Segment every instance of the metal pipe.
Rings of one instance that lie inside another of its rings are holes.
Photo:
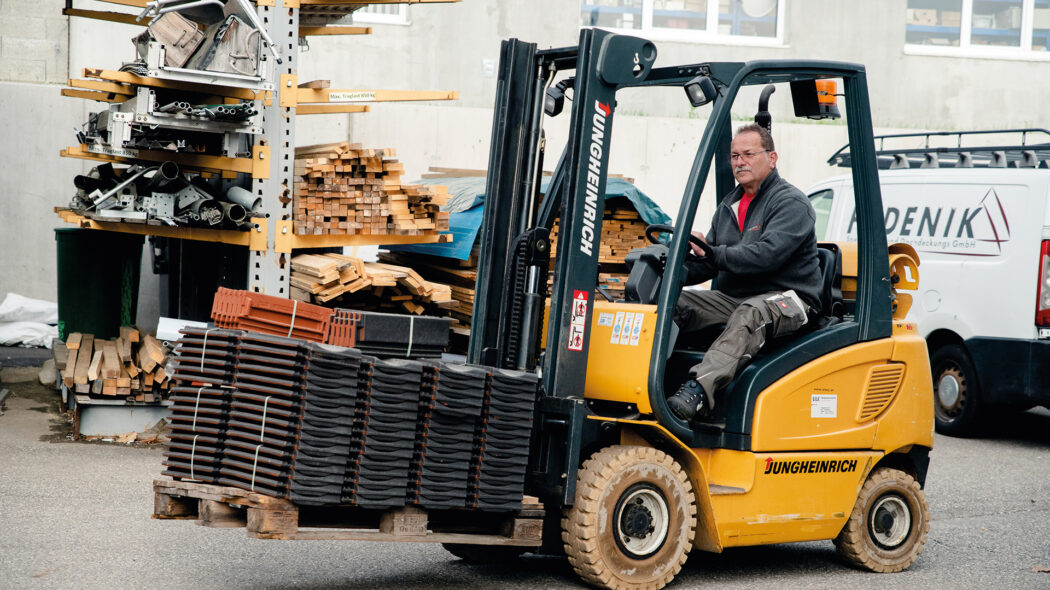
[[[111,189],[97,198],[91,198],[92,201],[88,208],[89,210],[98,204],[115,195],[124,188],[135,182],[138,179],[148,172],[158,170],[161,166],[156,166],[154,167],[144,168],[121,182]]]
[[[234,223],[238,224],[244,222],[247,217],[247,210],[240,205],[235,203],[219,202],[219,204],[223,210],[225,218]]]
[[[143,187],[143,191],[166,193],[176,192],[186,185],[186,181],[182,176],[179,166],[175,162],[167,161],[159,166],[157,171]]]
[[[241,187],[233,186],[226,193],[226,197],[227,201],[240,205],[248,211],[253,213],[259,210],[262,205],[262,198],[254,195],[249,191]]]

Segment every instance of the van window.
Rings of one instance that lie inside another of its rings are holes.
[[[808,196],[816,214],[815,229],[816,239],[819,241],[825,241],[834,195],[832,189],[823,189]]]

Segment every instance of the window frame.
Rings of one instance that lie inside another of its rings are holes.
[[[957,58],[962,57],[984,59],[1002,59],[1024,61],[1050,61],[1050,50],[1040,51],[1032,50],[1032,39],[1034,30],[1035,0],[1021,0],[1020,44],[1015,47],[1002,47],[972,44],[972,21],[974,0],[961,0],[960,10],[961,14],[959,30],[959,47],[904,43],[904,53],[908,55],[940,56]],[[905,22],[905,32],[909,23]]]
[[[623,34],[641,35],[655,41],[664,41],[745,46],[785,47],[785,31],[786,5],[791,0],[777,0],[776,17],[776,34],[772,37],[765,37],[718,33],[719,0],[707,0],[707,30],[691,29],[676,29],[652,26],[654,0],[642,0],[641,15],[642,25],[639,29],[596,26],[601,29]],[[578,14],[582,14],[582,7],[588,4],[587,0],[580,0]],[[591,25],[583,25],[581,16],[581,28]]]

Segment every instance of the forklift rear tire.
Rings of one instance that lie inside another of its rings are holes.
[[[967,352],[962,345],[953,344],[940,347],[931,356],[931,363],[934,386],[935,424],[937,432],[953,436],[966,436],[976,434],[981,403],[981,394],[975,370]]]
[[[898,572],[907,568],[917,559],[925,544],[930,526],[929,506],[923,491],[916,480],[905,471],[881,466],[872,472],[862,487],[850,518],[834,542],[839,554],[855,566],[875,572],[886,573]]]
[[[503,562],[515,560],[527,551],[527,547],[507,546],[497,546],[470,544],[442,543],[442,547],[455,556],[471,564],[497,565]]]
[[[617,445],[604,448],[585,461],[579,474],[574,505],[565,511],[562,521],[562,537],[566,554],[576,573],[585,581],[598,587],[613,589],[658,589],[669,583],[680,570],[692,547],[696,524],[695,496],[688,478],[678,463],[664,452],[650,447]]]

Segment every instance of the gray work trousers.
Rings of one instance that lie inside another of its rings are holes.
[[[711,345],[701,362],[691,368],[690,372],[707,393],[712,409],[715,403],[714,398],[752,358],[758,352],[768,339],[789,334],[797,330],[807,322],[806,311],[778,291],[771,292],[748,298],[736,298],[714,290],[693,291],[685,290],[680,295],[676,307],[674,319],[681,332],[690,332],[725,323],[725,329]]]

